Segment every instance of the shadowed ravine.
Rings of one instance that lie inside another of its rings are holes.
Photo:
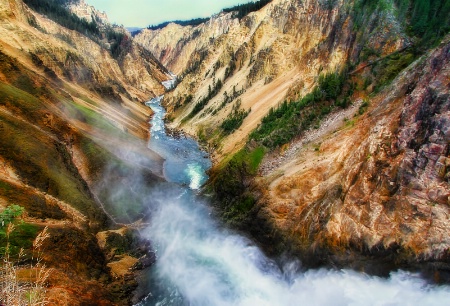
[[[151,240],[157,253],[157,260],[150,273],[148,287],[149,294],[139,305],[302,305],[444,305],[450,303],[450,288],[446,286],[437,286],[429,285],[418,275],[401,271],[393,272],[388,279],[379,278],[348,270],[335,271],[329,270],[311,270],[299,273],[299,262],[290,262],[281,267],[265,256],[251,241],[219,226],[212,218],[206,201],[200,198],[192,191],[200,188],[207,178],[205,172],[212,164],[193,139],[185,138],[176,139],[166,134],[163,121],[164,109],[160,106],[161,96],[147,103],[155,112],[152,122],[152,137],[148,145],[166,159],[164,172],[167,180],[180,184],[179,188],[159,190],[151,197],[158,205],[152,216],[151,225],[145,231],[145,236]]]

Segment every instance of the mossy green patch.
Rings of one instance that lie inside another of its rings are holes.
[[[0,82],[0,104],[5,106],[12,107],[23,112],[28,112],[32,114],[39,111],[43,108],[43,103],[38,99],[29,93],[11,85]]]
[[[418,54],[415,53],[415,50],[410,50],[412,51],[401,53],[397,53],[392,55],[381,61],[373,67],[373,73],[376,79],[376,87],[375,91],[377,91],[383,87],[384,87],[392,82],[398,74],[406,68],[417,58]]]
[[[0,119],[2,123],[2,132],[0,135],[0,155],[10,162],[24,182],[70,204],[88,216],[92,216],[98,213],[95,203],[91,198],[87,186],[79,174],[76,168],[72,162],[70,154],[64,145],[51,137],[40,129],[30,123],[23,122],[12,116],[0,113]]]
[[[32,248],[33,241],[36,237],[40,227],[36,225],[26,223],[17,218],[24,213],[24,208],[17,205],[11,205],[0,212],[0,256],[5,256],[7,246],[8,244],[8,252],[9,256],[15,256],[19,253],[21,249],[28,250]],[[9,223],[14,224],[14,230],[7,237],[7,228]]]
[[[13,254],[17,254],[20,250],[22,248],[29,250],[32,248],[33,242],[36,237],[38,233],[42,228],[36,225],[27,223],[19,223],[11,234],[9,239],[11,250]],[[4,241],[5,237],[1,237],[2,241]]]
[[[266,152],[265,148],[261,147],[259,147],[255,149],[248,154],[249,165],[250,171],[252,174],[256,174],[256,170],[257,171],[262,160]]]
[[[246,218],[256,203],[255,197],[251,192],[250,182],[252,177],[256,175],[257,171],[266,151],[262,146],[254,149],[244,148],[225,161],[218,167],[212,170],[210,182],[208,186],[213,190],[218,199],[223,218],[229,222],[234,223],[238,223]]]
[[[64,112],[70,117],[74,118],[87,124],[93,127],[101,130],[109,134],[116,136],[125,136],[125,133],[121,131],[121,130],[99,113],[89,108],[71,101],[63,101]]]

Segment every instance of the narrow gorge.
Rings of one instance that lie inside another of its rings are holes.
[[[274,305],[443,305],[450,302],[450,218],[450,33],[450,1],[396,0],[262,0],[224,9],[208,18],[169,22],[132,32],[108,21],[108,16],[82,0],[0,0],[0,255],[2,259],[0,304],[15,305],[94,305]],[[49,235],[43,242],[35,242],[42,230]],[[43,279],[35,271],[49,271]]]
[[[180,76],[177,88],[166,95],[170,124],[194,135],[211,150],[214,162],[209,187],[218,197],[217,205],[228,223],[252,233],[268,245],[268,252],[279,253],[288,249],[313,265],[330,262],[334,265],[358,265],[358,260],[380,259],[394,266],[410,265],[421,262],[448,275],[446,264],[448,260],[448,148],[448,36],[444,35],[448,22],[443,22],[433,34],[413,24],[418,2],[387,1],[382,3],[366,1],[281,1],[273,0],[259,10],[244,16],[225,10],[198,26],[183,26],[173,23],[158,29],[144,29],[135,39],[153,53],[163,64]],[[433,16],[430,24],[446,15],[441,11]],[[420,47],[433,41],[434,49]],[[435,35],[442,35],[439,44]]]

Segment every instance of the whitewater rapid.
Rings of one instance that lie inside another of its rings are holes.
[[[152,100],[148,104],[155,112],[152,122],[152,135],[149,145],[166,159],[164,171],[167,179],[172,182],[179,183],[180,187],[166,187],[155,191],[152,197],[157,204],[152,214],[151,225],[143,233],[151,240],[157,255],[157,261],[151,269],[149,280],[149,294],[139,305],[143,305],[242,306],[340,305],[450,305],[450,288],[446,286],[437,286],[429,285],[417,274],[400,271],[394,272],[386,279],[346,270],[337,271],[324,269],[299,272],[300,262],[288,262],[281,267],[265,256],[251,241],[220,226],[211,216],[211,212],[205,199],[198,197],[195,192],[207,179],[206,171],[212,164],[192,138],[175,139],[165,133],[163,118],[164,110],[160,104],[162,97]]]
[[[190,189],[195,190],[199,189],[201,185],[205,183],[207,179],[205,171],[211,167],[211,163],[207,153],[201,150],[197,142],[193,139],[184,135],[179,135],[177,138],[167,134],[164,122],[165,111],[161,104],[163,96],[158,96],[145,104],[153,109],[154,114],[151,123],[151,136],[149,142],[148,147],[163,157],[165,161],[163,167],[164,175],[168,181],[189,186]]]

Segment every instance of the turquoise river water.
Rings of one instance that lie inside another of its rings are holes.
[[[188,137],[173,137],[166,134],[163,118],[166,112],[161,105],[162,97],[157,97],[146,104],[156,112],[152,120],[151,136],[149,147],[165,158],[164,175],[168,181],[176,183],[180,187],[170,188],[165,187],[152,193],[152,198],[157,204],[151,217],[150,225],[143,233],[151,240],[157,255],[157,260],[150,270],[148,285],[148,296],[137,305],[142,306],[153,305],[238,306],[348,305],[450,305],[450,288],[446,286],[434,286],[429,284],[418,275],[401,271],[393,272],[389,278],[380,278],[348,270],[330,270],[324,269],[299,272],[299,263],[294,261],[281,266],[265,256],[253,242],[221,226],[212,218],[207,201],[199,197],[196,192],[207,179],[206,171],[212,165],[206,153],[200,149],[196,141]]]

